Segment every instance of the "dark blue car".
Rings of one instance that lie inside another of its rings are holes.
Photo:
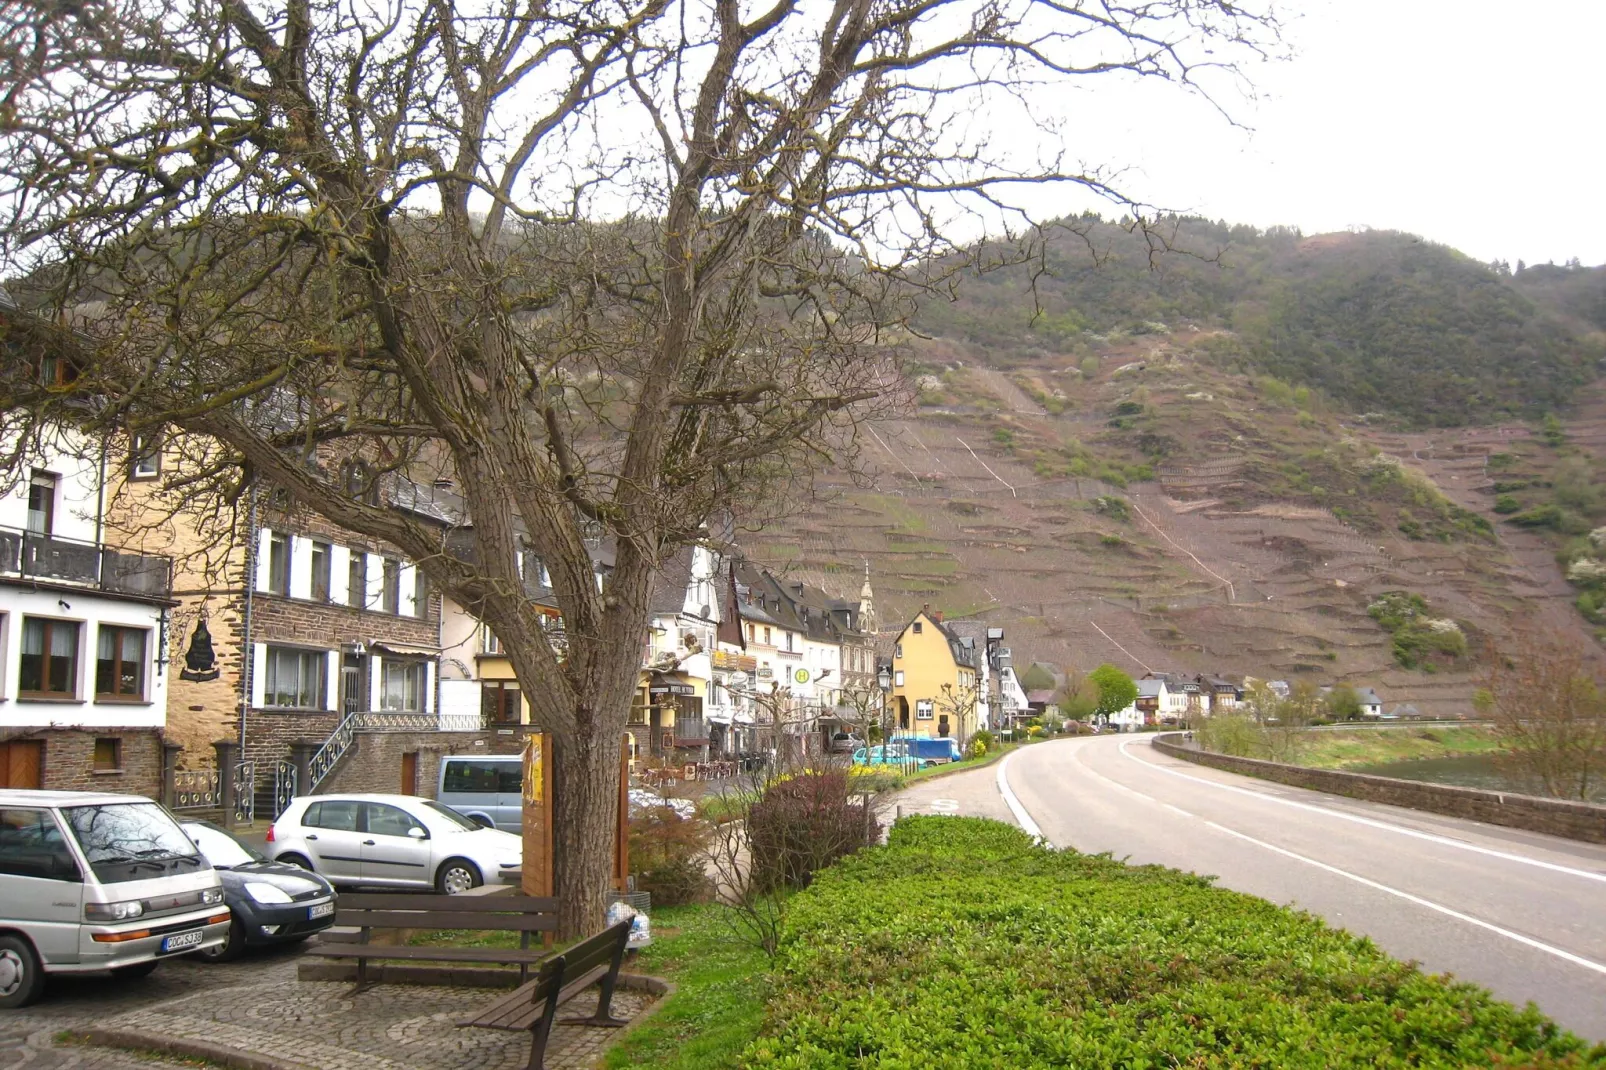
[[[333,924],[335,913],[335,891],[321,875],[291,865],[270,861],[226,829],[209,821],[183,822],[182,828],[217,871],[233,918],[225,944],[196,953],[205,960],[219,962],[235,959],[248,947],[299,942]]]

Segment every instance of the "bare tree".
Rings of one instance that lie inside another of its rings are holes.
[[[433,584],[486,621],[505,646],[535,716],[555,737],[557,889],[565,934],[600,928],[609,870],[617,741],[627,719],[652,575],[662,558],[733,501],[761,510],[785,498],[791,478],[828,461],[851,465],[864,408],[897,381],[889,357],[915,292],[941,287],[974,258],[958,242],[985,228],[1033,234],[1018,191],[1060,182],[1121,200],[1105,169],[1069,164],[1070,146],[1052,126],[1035,147],[990,135],[1009,109],[1018,130],[1042,130],[1037,103],[1077,79],[1115,74],[1202,86],[1276,43],[1279,26],[1267,7],[1208,0],[1067,4],[1052,0],[840,0],[751,6],[728,0],[232,0],[175,7],[162,0],[18,1],[0,12],[0,268],[38,311],[75,329],[6,352],[69,348],[73,376],[44,385],[34,369],[8,368],[0,399],[23,440],[53,419],[136,433],[171,427],[206,444],[184,478],[186,498],[231,501],[260,481],[347,530],[387,542],[417,561]],[[359,460],[380,478],[454,478],[469,514],[463,531],[441,534],[340,475]],[[568,641],[560,658],[523,593],[516,567],[524,540],[549,566]],[[599,591],[585,542],[597,532],[618,544],[610,581]],[[1029,255],[1030,242],[987,248],[986,258]]]
[[[1520,768],[1553,797],[1587,800],[1606,783],[1606,692],[1599,681],[1600,661],[1587,655],[1569,635],[1529,621],[1514,629],[1510,639],[1497,649],[1490,644],[1483,658],[1486,666],[1476,704],[1480,712],[1494,720],[1496,732],[1511,749]]]

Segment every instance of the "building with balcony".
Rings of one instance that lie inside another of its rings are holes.
[[[165,555],[141,552],[109,539],[105,517],[109,493],[120,478],[101,445],[64,431],[47,435],[25,478],[0,500],[0,787],[97,790],[156,795],[161,792],[169,676],[167,649],[172,607],[172,561]]]

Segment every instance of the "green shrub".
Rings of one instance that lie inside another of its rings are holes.
[[[1562,510],[1553,503],[1546,503],[1508,517],[1510,523],[1526,527],[1541,527],[1560,528],[1562,524]]]
[[[1512,495],[1508,493],[1498,494],[1493,509],[1498,514],[1505,515],[1518,512],[1521,508],[1520,502]]]
[[[789,905],[764,1032],[743,1054],[747,1070],[860,1070],[901,1068],[1200,1067],[1372,1068],[1506,1066],[1531,1068],[1606,1067],[1606,1051],[1558,1029],[1534,1008],[1519,1010],[1472,985],[1430,975],[1388,957],[1369,941],[1329,927],[1316,917],[1213,886],[1208,878],[1040,846],[1015,827],[979,818],[914,817],[894,825],[887,845],[862,852],[825,872]]]

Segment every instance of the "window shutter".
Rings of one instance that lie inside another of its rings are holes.
[[[436,708],[436,694],[437,663],[433,660],[425,662],[425,686],[423,698],[423,707],[425,713],[434,713]]]
[[[368,669],[370,677],[368,689],[368,706],[370,710],[380,709],[382,705],[383,694],[382,689],[382,664],[384,659],[376,653],[370,652],[368,659]]]
[[[351,550],[347,547],[339,545],[332,545],[330,553],[330,601],[338,605],[349,604],[349,574]]]
[[[381,555],[370,554],[367,561],[366,576],[366,588],[365,604],[370,609],[381,609],[384,605],[384,559]]]
[[[267,591],[270,586],[270,545],[273,533],[271,529],[263,528],[258,530],[258,542],[255,565],[255,589],[259,591]]]
[[[265,694],[267,663],[267,645],[260,643],[254,643],[252,654],[251,691],[251,707],[256,708],[262,708],[265,703]]]
[[[312,540],[302,536],[294,536],[290,539],[291,565],[290,585],[288,593],[290,597],[306,599],[311,598],[312,576],[312,567],[311,554]]]
[[[417,569],[413,564],[403,563],[399,570],[399,596],[398,607],[400,615],[416,617],[422,615],[416,601]]]
[[[340,707],[340,697],[339,692],[341,660],[338,650],[324,654],[326,677],[325,709],[331,711],[338,711]]]

